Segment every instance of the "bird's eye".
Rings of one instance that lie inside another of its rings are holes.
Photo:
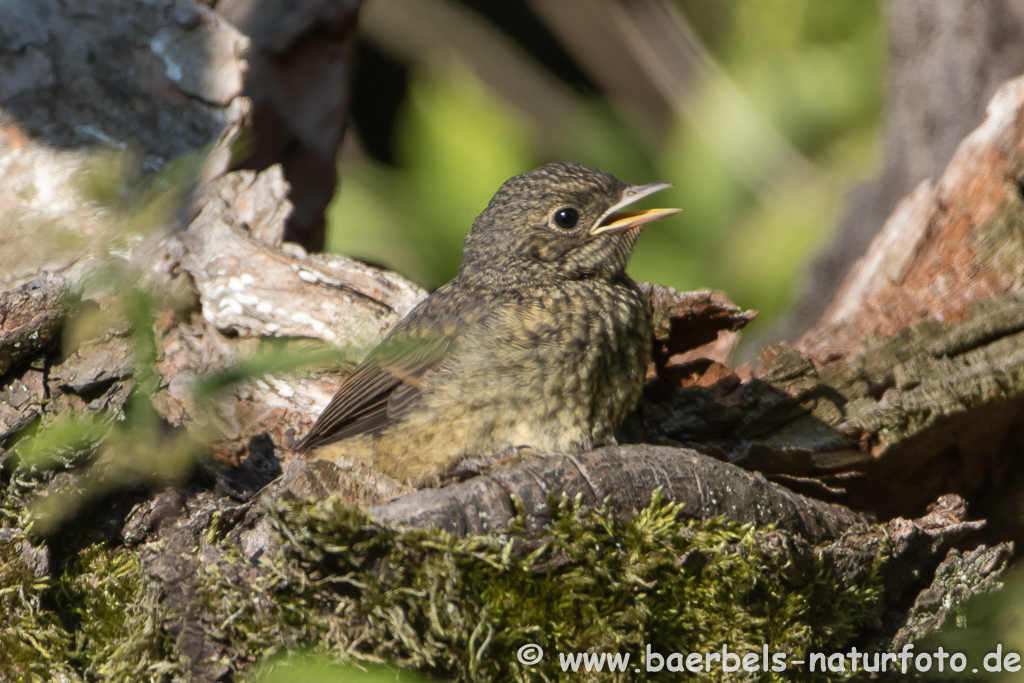
[[[573,228],[577,225],[579,218],[579,213],[575,208],[569,207],[564,207],[557,210],[553,216],[554,223],[560,228],[565,229],[569,229]]]

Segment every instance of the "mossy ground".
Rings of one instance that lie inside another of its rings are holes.
[[[32,519],[28,509],[39,482],[16,471],[0,498],[0,611],[4,616],[0,624],[0,681],[59,681],[170,680],[183,678],[185,667],[163,628],[165,614],[159,600],[160,587],[146,576],[137,551],[90,542],[78,533],[42,540],[27,532]],[[53,568],[55,551],[70,555],[58,571]]]
[[[760,651],[763,643],[796,657],[810,651],[836,651],[875,622],[883,602],[879,578],[885,559],[854,579],[844,579],[825,556],[785,535],[717,521],[695,522],[682,516],[679,507],[658,500],[627,523],[603,509],[586,510],[564,500],[552,526],[533,534],[521,526],[498,533],[461,539],[439,532],[382,529],[360,511],[330,500],[317,503],[271,502],[267,510],[284,539],[284,552],[251,562],[228,540],[209,537],[221,559],[202,564],[195,581],[194,616],[222,644],[234,669],[242,671],[278,652],[303,650],[341,659],[384,660],[444,679],[514,681],[587,679],[583,673],[561,673],[557,654],[583,651],[631,653],[631,665],[621,680],[645,680],[646,672],[634,673],[646,646],[659,653],[714,651]],[[160,598],[163,586],[145,573],[138,550],[90,545],[55,578],[36,578],[17,550],[25,535],[13,529],[0,543],[0,607],[7,616],[0,628],[0,646],[8,655],[0,665],[0,680],[187,680],[188,664],[165,628],[174,618]],[[530,668],[516,661],[517,650],[528,642],[540,645],[546,654],[541,664]],[[794,672],[750,674],[753,679],[791,680]],[[664,671],[650,677],[671,680],[674,675]]]

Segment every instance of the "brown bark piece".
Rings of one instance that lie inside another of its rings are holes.
[[[651,303],[654,313],[655,347],[655,363],[662,365],[667,364],[670,358],[679,354],[694,354],[698,357],[725,363],[729,362],[731,352],[738,340],[735,333],[757,318],[757,311],[744,310],[733,303],[723,293],[707,290],[680,292],[668,287],[644,282],[641,288]]]
[[[0,390],[0,444],[4,443],[8,437],[17,433],[32,422],[42,411],[42,406],[46,397],[46,387],[43,372],[30,368],[20,378],[12,380]],[[2,461],[2,449],[0,449],[0,461]]]
[[[516,466],[497,468],[486,474],[450,488],[423,490],[369,510],[382,523],[442,528],[459,536],[500,528],[508,523],[521,505],[531,528],[540,528],[552,518],[548,496],[578,498],[590,506],[605,501],[625,519],[650,505],[652,492],[659,489],[667,500],[683,505],[683,513],[698,520],[719,516],[760,526],[771,525],[799,534],[813,543],[839,536],[852,525],[866,521],[862,517],[840,507],[805,498],[756,475],[689,450],[641,445],[605,447],[573,457],[556,456],[538,457]]]
[[[1021,184],[1024,179],[1024,77],[1007,82],[990,102],[985,122],[961,142],[946,171],[934,187],[926,181],[896,209],[863,258],[855,264],[819,324],[796,344],[820,363],[832,358],[848,356],[860,349],[865,337],[886,337],[928,318],[951,322],[964,317],[969,304],[1003,293],[1020,291],[1024,286],[1024,235],[1021,228],[1023,206]]]
[[[68,298],[68,282],[60,276],[45,274],[35,280],[16,289],[0,293],[0,376],[4,375],[16,364],[48,350],[54,342],[55,338],[71,308]]]
[[[222,442],[218,448],[226,459],[233,462],[246,452],[251,435],[265,432],[281,448],[306,429],[336,390],[344,374],[342,367],[320,378],[297,377],[284,374],[269,374],[243,382],[217,396],[212,409],[198,417],[192,391],[202,377],[229,369],[257,350],[259,338],[313,338],[344,349],[354,363],[425,295],[424,291],[400,276],[340,256],[307,254],[296,245],[282,244],[285,221],[290,210],[288,187],[278,166],[262,172],[245,171],[231,172],[211,183],[196,199],[197,215],[185,232],[165,240],[157,259],[166,285],[184,271],[197,292],[201,313],[168,322],[159,339],[161,354],[157,365],[166,389],[155,398],[160,412],[172,425],[193,425],[197,416],[204,425],[213,424]]]

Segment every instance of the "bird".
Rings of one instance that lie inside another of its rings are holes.
[[[668,183],[630,185],[605,172],[570,163],[555,162],[507,179],[476,219],[466,237],[458,275],[422,301],[357,365],[295,449],[308,457],[335,460],[342,456],[363,462],[414,488],[435,485],[467,463],[499,461],[525,453],[571,455],[615,443],[615,432],[639,400],[652,350],[652,313],[649,303],[626,269],[643,224],[677,213],[679,209],[626,210],[632,203],[672,186]]]

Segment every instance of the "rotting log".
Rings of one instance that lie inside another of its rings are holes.
[[[759,371],[743,383],[728,374],[714,383],[689,381],[668,403],[646,405],[640,410],[648,430],[664,439],[704,448],[728,460],[763,472],[794,487],[884,515],[913,514],[943,492],[984,499],[1012,467],[1013,442],[1024,399],[1024,298],[1024,203],[1021,190],[1024,171],[1024,79],[1006,82],[989,104],[987,120],[963,141],[938,182],[926,181],[895,210],[865,256],[853,268],[821,322],[794,345],[764,349]],[[1021,526],[1003,514],[1001,523]]]

